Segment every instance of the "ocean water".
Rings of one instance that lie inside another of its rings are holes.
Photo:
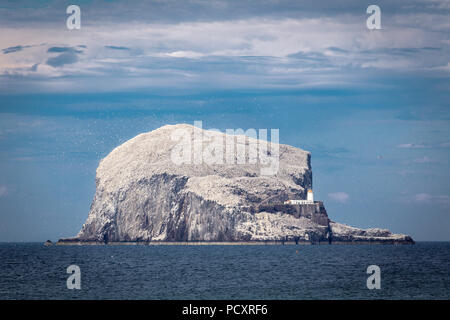
[[[450,242],[420,242],[415,245],[343,245],[297,246],[293,245],[243,246],[56,246],[45,247],[42,243],[0,243],[0,299],[304,299],[450,299]],[[66,281],[70,275],[66,273],[67,266],[77,264],[81,271],[81,290],[67,290]],[[368,266],[374,264],[381,268],[381,289],[368,290],[366,284]]]

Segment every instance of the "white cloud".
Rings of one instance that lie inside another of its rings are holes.
[[[408,149],[425,149],[448,148],[450,147],[450,142],[444,142],[440,143],[409,143],[401,144],[397,145],[397,148]]]
[[[350,198],[348,194],[344,192],[337,192],[335,193],[330,193],[328,194],[329,198],[330,198],[340,203],[346,203],[349,199]]]
[[[411,13],[400,14],[391,19],[391,28],[378,32],[368,32],[360,15],[348,13],[318,18],[265,17],[255,16],[228,20],[162,23],[154,22],[125,22],[121,20],[113,24],[108,22],[85,24],[79,32],[70,32],[70,37],[64,28],[39,27],[26,24],[19,27],[4,27],[0,42],[0,49],[22,46],[28,49],[0,55],[0,86],[3,91],[25,91],[92,90],[91,78],[106,77],[104,90],[114,90],[122,85],[128,88],[139,88],[170,83],[172,87],[192,88],[217,85],[222,88],[250,87],[256,85],[260,88],[298,88],[306,84],[317,87],[340,86],[352,87],[365,85],[358,68],[373,68],[403,70],[423,70],[427,68],[446,68],[448,64],[448,46],[444,45],[449,29],[439,14],[426,14],[421,16],[422,25],[411,24]],[[71,64],[48,65],[49,59],[55,55],[46,51],[52,46],[77,48],[81,52]],[[111,44],[128,50],[110,50]],[[97,90],[103,90],[99,86],[100,81],[95,81]],[[177,74],[181,70],[185,71],[184,75]],[[437,23],[441,29],[435,30]]]
[[[408,143],[404,144],[401,144],[397,145],[397,148],[412,149],[418,149],[429,148],[429,146],[424,144]]]
[[[429,158],[430,157],[425,156],[424,157],[415,159],[412,160],[413,163],[423,164],[430,163],[437,163],[437,161]]]
[[[0,41],[0,48],[8,48],[17,45],[17,38],[24,44],[45,43],[74,46],[82,43],[88,47],[84,59],[103,58],[97,55],[112,54],[120,54],[103,48],[111,43],[130,48],[139,48],[146,54],[157,56],[162,53],[170,56],[196,58],[208,55],[219,56],[261,56],[282,57],[299,52],[322,52],[331,59],[335,59],[338,63],[367,65],[372,64],[384,65],[396,58],[394,67],[399,65],[410,66],[412,62],[417,63],[417,59],[403,55],[390,55],[388,49],[430,47],[440,45],[442,39],[424,29],[415,28],[408,25],[391,28],[388,32],[370,33],[362,27],[360,16],[340,15],[332,17],[308,19],[304,18],[295,19],[289,18],[278,19],[272,18],[253,18],[237,20],[206,22],[188,22],[168,24],[148,23],[118,23],[112,26],[103,24],[82,27],[83,33],[68,35],[57,28],[38,29],[34,28],[7,28],[4,32],[5,36]],[[15,62],[30,65],[34,63],[42,63],[48,56],[43,57],[45,47],[37,46],[36,47],[2,56],[0,62],[1,70]],[[337,48],[346,54],[331,50],[327,48]],[[42,58],[37,61],[33,58]],[[403,20],[397,23],[401,25]],[[111,33],[112,28],[116,31]]]
[[[190,51],[174,51],[176,52],[167,53],[166,56],[178,58],[199,58],[204,56],[204,54],[196,52]]]
[[[419,193],[421,194],[417,194],[414,196],[414,200],[417,202],[429,202],[432,198],[433,197],[429,194],[425,193]]]
[[[446,9],[450,9],[450,2],[447,0],[426,0],[426,2],[429,2],[432,3],[427,6],[430,8]]]
[[[415,202],[422,203],[428,203],[435,202],[439,203],[450,204],[450,195],[433,195],[426,193],[421,193],[414,195],[414,197],[413,198]]]
[[[6,186],[0,186],[0,197],[2,197],[6,195],[8,191]]]

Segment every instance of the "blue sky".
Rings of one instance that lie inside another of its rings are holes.
[[[356,1],[230,1],[156,1],[139,4],[127,1],[2,1],[0,5],[0,221],[0,241],[41,241],[76,235],[86,218],[95,191],[95,170],[99,161],[116,146],[139,133],[150,131],[165,124],[202,120],[204,128],[279,128],[281,142],[311,151],[316,198],[324,200],[330,219],[359,227],[380,227],[412,235],[415,240],[450,240],[450,117],[449,104],[450,46],[449,1],[380,1],[382,30],[368,30],[366,8],[373,2]],[[79,4],[82,16],[81,30],[67,30],[65,8],[71,4]]]

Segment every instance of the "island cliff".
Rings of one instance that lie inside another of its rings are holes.
[[[96,175],[96,191],[87,220],[76,237],[60,240],[58,244],[121,243],[129,242],[148,243],[176,242],[265,243],[414,243],[408,235],[392,234],[389,230],[377,229],[359,229],[331,221],[322,202],[318,201],[307,205],[288,205],[283,203],[289,199],[305,199],[307,190],[312,188],[311,156],[309,152],[287,145],[269,143],[265,154],[270,155],[272,151],[277,155],[276,171],[271,174],[262,174],[267,167],[274,164],[269,161],[252,161],[251,147],[262,141],[252,138],[199,129],[186,124],[164,126],[156,130],[139,135],[117,147],[99,163]],[[221,145],[225,146],[225,141],[233,142],[232,163],[225,161],[229,150],[221,150]],[[195,148],[210,152],[209,157],[204,151],[201,160],[195,158]],[[176,156],[184,149],[190,152],[181,162]],[[238,150],[247,150],[239,164]],[[201,144],[194,140],[200,136]],[[214,155],[216,160],[210,161]]]

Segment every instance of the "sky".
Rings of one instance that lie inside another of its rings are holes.
[[[378,227],[409,235],[419,241],[450,241],[450,1],[433,0],[347,1],[279,1],[275,0],[241,1],[196,0],[186,1],[165,0],[153,1],[0,1],[0,241],[43,241],[75,236],[86,219],[95,191],[95,171],[98,164],[113,148],[142,132],[148,132],[166,124],[203,122],[203,128],[279,129],[280,142],[311,151],[315,199],[323,200],[331,220],[363,228]],[[81,8],[81,29],[68,30],[66,8],[73,3]],[[377,4],[381,11],[381,29],[368,30],[366,7]]]

